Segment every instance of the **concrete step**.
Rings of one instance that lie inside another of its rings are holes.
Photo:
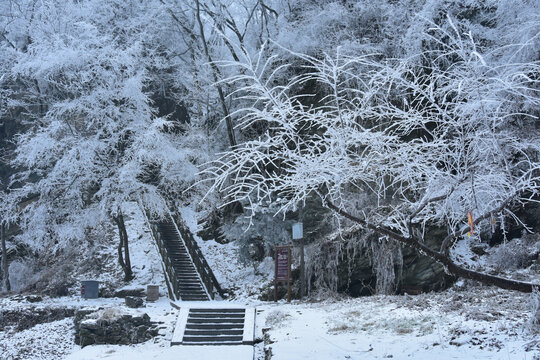
[[[189,256],[181,254],[177,254],[173,252],[169,252],[169,256],[171,256],[173,261],[182,261],[192,263],[191,259]]]
[[[199,291],[179,291],[179,295],[183,297],[207,297],[207,295],[205,291],[201,290]]]
[[[177,324],[170,344],[175,345],[252,345],[254,341],[255,317],[256,312],[254,308],[225,308],[221,309],[217,308],[202,308],[200,307],[191,309],[181,306]]]
[[[229,341],[209,342],[195,342],[187,341],[182,343],[182,345],[187,345],[206,346],[217,346],[236,345],[241,345],[244,343],[241,341]]]
[[[197,313],[245,313],[245,309],[243,308],[221,308],[217,309],[213,308],[191,308],[189,311],[190,314]]]
[[[208,301],[208,297],[205,295],[184,295],[180,294],[180,299],[183,301]]]
[[[206,295],[205,289],[201,287],[199,288],[178,288],[178,291],[182,294],[204,294]]]
[[[195,330],[193,329],[204,330],[211,330],[230,329],[228,330],[242,329],[243,327],[243,323],[229,324],[217,324],[213,323],[207,324],[197,324],[189,323],[186,325],[186,329]]]
[[[188,322],[188,323],[195,324],[233,324],[238,323],[236,324],[241,324],[244,322],[244,318],[213,318],[209,319],[205,318],[190,318]]]
[[[202,330],[196,330],[190,329],[189,331],[187,328],[183,335],[194,336],[212,336],[229,335],[233,336],[234,335],[242,335],[243,333],[243,329],[224,329]]]
[[[244,318],[244,313],[220,313],[216,312],[210,313],[211,312],[200,313],[196,313],[190,312],[189,317],[192,318]]]
[[[178,289],[181,293],[202,293],[206,294],[206,293],[202,287],[197,287],[199,288],[193,287],[183,287]]]
[[[178,276],[176,277],[180,280],[176,283],[179,284],[183,283],[187,284],[196,283],[200,285],[201,283],[198,277],[184,276]]]
[[[173,265],[173,266],[177,272],[178,273],[186,273],[193,274],[197,275],[197,274],[194,267],[192,266],[185,266]]]
[[[184,344],[190,342],[215,342],[213,343],[222,342],[242,342],[242,336],[216,335],[218,336],[200,336],[184,335],[183,342]]]
[[[173,262],[173,265],[178,267],[179,268],[184,268],[195,269],[195,266],[193,264],[189,263],[183,263]]]
[[[198,294],[196,295],[202,294],[206,296],[206,293],[204,289],[199,287],[200,288],[179,288],[178,290],[181,295],[184,294],[190,295],[191,294]]]
[[[180,258],[185,258],[189,259],[189,257],[187,254],[187,250],[178,249],[173,247],[168,247],[168,250],[170,254],[172,254],[176,255]]]
[[[158,229],[166,248],[170,263],[176,274],[176,290],[183,301],[205,301],[209,299],[206,289],[200,278],[197,270],[193,263],[186,247],[174,223],[170,221],[165,221],[158,224]]]

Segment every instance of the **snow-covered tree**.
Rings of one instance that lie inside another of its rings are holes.
[[[265,122],[268,130],[263,136],[243,143],[226,153],[206,172],[214,181],[213,190],[223,191],[230,202],[242,200],[253,213],[270,203],[279,205],[282,211],[294,209],[313,193],[317,193],[323,204],[340,217],[383,236],[409,246],[441,263],[450,274],[505,288],[531,292],[534,285],[480,273],[457,263],[451,252],[456,242],[477,236],[478,228],[502,221],[508,216],[520,221],[512,211],[512,205],[537,201],[540,188],[540,138],[537,125],[540,104],[538,75],[540,68],[539,59],[500,61],[508,51],[528,51],[537,44],[534,40],[482,50],[469,32],[463,32],[463,26],[449,16],[444,26],[425,21],[424,41],[434,45],[412,57],[396,60],[366,55],[344,55],[338,48],[335,56],[312,57],[304,54],[293,54],[304,63],[308,73],[294,78],[284,85],[274,80],[285,67],[276,57],[244,57],[241,62],[230,63],[239,73],[225,81],[246,84],[236,92],[237,96],[252,103],[236,113],[243,128]],[[440,249],[429,248],[423,241],[427,225],[445,226],[449,232]],[[295,95],[295,90],[307,83],[325,96],[315,101],[306,101],[310,94]],[[466,223],[469,211],[472,217],[470,226]]]
[[[23,238],[42,247],[51,242],[77,241],[85,238],[86,230],[111,218],[117,226],[119,234],[118,256],[127,280],[132,277],[127,236],[123,215],[123,205],[129,201],[140,201],[153,214],[161,216],[167,209],[163,189],[182,182],[189,182],[196,172],[193,163],[200,155],[181,148],[182,137],[175,132],[176,125],[164,118],[157,118],[150,91],[153,75],[169,65],[166,61],[170,55],[159,40],[159,26],[157,19],[163,14],[158,2],[120,1],[95,1],[81,2],[48,2],[36,7],[28,46],[25,52],[20,52],[9,76],[22,85],[15,95],[19,106],[25,109],[25,120],[29,129],[19,134],[13,164],[21,169],[12,179],[14,202],[23,202],[18,218],[24,230]]]

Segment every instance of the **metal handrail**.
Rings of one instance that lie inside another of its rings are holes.
[[[172,290],[176,299],[179,299],[178,278],[175,270],[170,261],[170,258],[160,232],[157,225],[153,222],[150,227],[155,241],[157,245],[164,264],[166,273],[171,281],[167,282],[168,287],[170,287],[169,283],[172,283]],[[149,213],[146,213],[147,218],[150,219]]]
[[[189,252],[196,268],[200,275],[201,279],[205,285],[211,298],[214,299],[216,291],[221,297],[226,297],[214,274],[207,262],[204,256],[192,234],[180,219],[180,215],[176,212],[172,217]]]

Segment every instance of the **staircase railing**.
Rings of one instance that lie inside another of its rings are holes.
[[[171,261],[166,247],[160,232],[156,223],[150,221],[150,215],[145,209],[144,213],[147,221],[152,233],[154,239],[157,246],[162,259],[162,266],[164,266],[164,273],[167,286],[168,287],[169,297],[175,300],[179,299],[178,278],[175,270],[171,263]]]
[[[170,215],[175,223],[190,254],[194,264],[211,298],[214,299],[217,292],[222,298],[226,296],[225,295],[216,278],[192,234],[182,221],[180,219],[180,215],[176,213]]]

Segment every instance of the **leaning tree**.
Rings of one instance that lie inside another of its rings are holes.
[[[294,54],[305,67],[304,73],[283,84],[278,77],[288,65],[280,63],[277,56],[264,56],[263,52],[253,59],[247,56],[229,66],[239,67],[238,75],[226,81],[242,85],[235,94],[249,104],[235,114],[243,128],[266,123],[267,133],[257,139],[244,142],[227,152],[204,172],[213,180],[212,190],[224,192],[229,202],[242,201],[254,213],[271,202],[284,212],[295,208],[311,194],[317,194],[323,204],[339,217],[354,223],[353,228],[369,230],[408,246],[442,264],[447,272],[453,275],[508,289],[531,292],[536,285],[486,274],[459,263],[453,256],[453,246],[460,241],[470,241],[478,234],[472,229],[503,222],[505,217],[521,221],[512,209],[514,205],[537,201],[540,188],[540,135],[536,124],[540,98],[538,93],[540,65],[538,61],[503,61],[498,51],[506,51],[509,47],[482,54],[470,35],[462,35],[450,20],[448,29],[437,28],[426,35],[439,46],[407,59],[383,59],[379,56],[343,55],[314,57],[303,54]],[[426,228],[431,225],[446,227],[448,234],[438,249],[428,247],[424,241]],[[317,89],[316,98],[297,89]]]

